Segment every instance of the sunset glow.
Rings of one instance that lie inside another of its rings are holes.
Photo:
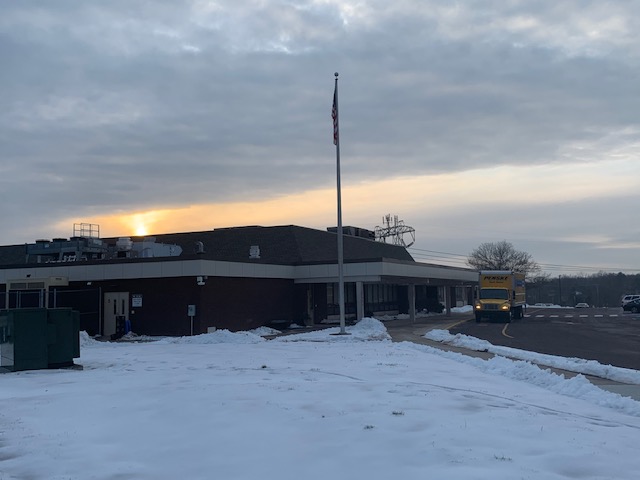
[[[402,177],[357,185],[342,184],[343,220],[345,225],[355,224],[372,229],[382,216],[388,213],[397,213],[410,222],[415,218],[434,213],[454,212],[468,209],[469,198],[473,198],[476,205],[501,205],[507,195],[513,204],[544,204],[563,200],[570,194],[572,198],[621,195],[638,187],[635,177],[613,174],[618,171],[615,165],[610,166],[612,181],[595,183],[598,165],[583,167],[579,176],[572,166],[550,168],[536,167],[505,167],[431,176]],[[103,236],[135,235],[140,236],[176,232],[211,230],[215,228],[251,225],[284,225],[293,224],[323,229],[336,224],[336,189],[325,188],[258,201],[198,204],[180,208],[154,210],[82,219],[68,219],[68,224],[81,221],[99,224]],[[504,188],[485,189],[488,181]],[[390,203],[394,204],[395,212],[389,212]],[[530,188],[533,182],[537,188]]]
[[[132,216],[135,231],[135,235],[140,236],[144,236],[149,233],[146,225],[145,216],[147,215],[141,214],[137,214]]]

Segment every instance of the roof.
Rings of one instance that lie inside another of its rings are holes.
[[[178,257],[162,257],[163,260],[198,258],[209,260],[236,262],[246,262],[283,265],[300,265],[322,263],[335,263],[337,259],[337,234],[330,232],[292,225],[263,227],[253,226],[226,228],[198,232],[161,234],[143,237],[130,237],[136,243],[153,237],[157,243],[179,245],[182,249],[182,254]],[[345,262],[387,259],[407,261],[414,260],[404,247],[373,241],[365,238],[343,235],[343,257]],[[26,264],[25,244],[12,246],[0,246],[0,267],[17,266]],[[114,259],[110,260],[98,260],[98,262],[126,262],[139,261],[144,259]],[[115,245],[118,237],[101,239],[110,245]],[[202,253],[198,253],[199,243],[202,244]]]
[[[211,231],[155,235],[156,242],[179,245],[183,250],[182,257],[193,255],[206,259],[222,261],[263,263],[287,265],[295,265],[321,263],[335,263],[337,259],[337,234],[330,232],[292,225],[271,227],[253,226],[215,229]],[[359,261],[385,258],[408,261],[414,260],[404,247],[374,241],[359,237],[343,235],[343,257],[345,261]],[[252,247],[259,247],[259,258],[249,258]],[[196,254],[196,242],[202,242],[203,254]],[[131,237],[135,241],[141,241],[143,237]]]
[[[8,246],[0,246],[0,266],[5,265],[15,265],[24,264],[26,261],[26,245],[12,245]]]

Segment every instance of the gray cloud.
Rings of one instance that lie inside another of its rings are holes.
[[[359,2],[206,2],[202,1],[164,2],[3,2],[0,6],[0,109],[0,187],[7,198],[30,198],[0,206],[4,218],[13,218],[4,234],[5,242],[21,241],[25,227],[75,212],[77,216],[243,199],[252,200],[334,185],[330,114],[334,70],[340,72],[341,143],[345,175],[363,182],[393,176],[460,171],[498,165],[546,165],[595,162],[622,150],[629,158],[637,154],[640,7],[626,1],[605,5],[595,1],[535,2],[486,2],[482,5],[403,0]]]

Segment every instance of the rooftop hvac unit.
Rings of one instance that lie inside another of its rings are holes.
[[[116,246],[117,250],[122,251],[127,251],[131,250],[133,246],[133,242],[130,237],[120,237],[116,242]]]

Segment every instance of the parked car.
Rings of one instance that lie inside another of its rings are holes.
[[[629,294],[623,296],[621,302],[621,306],[623,306],[629,302],[640,299],[640,295],[636,294]]]
[[[637,298],[639,299],[632,300],[628,302],[623,305],[623,311],[629,311],[633,313],[640,313],[640,298]]]
[[[574,308],[589,308],[589,305],[587,303],[579,302],[581,303],[577,303]]]

